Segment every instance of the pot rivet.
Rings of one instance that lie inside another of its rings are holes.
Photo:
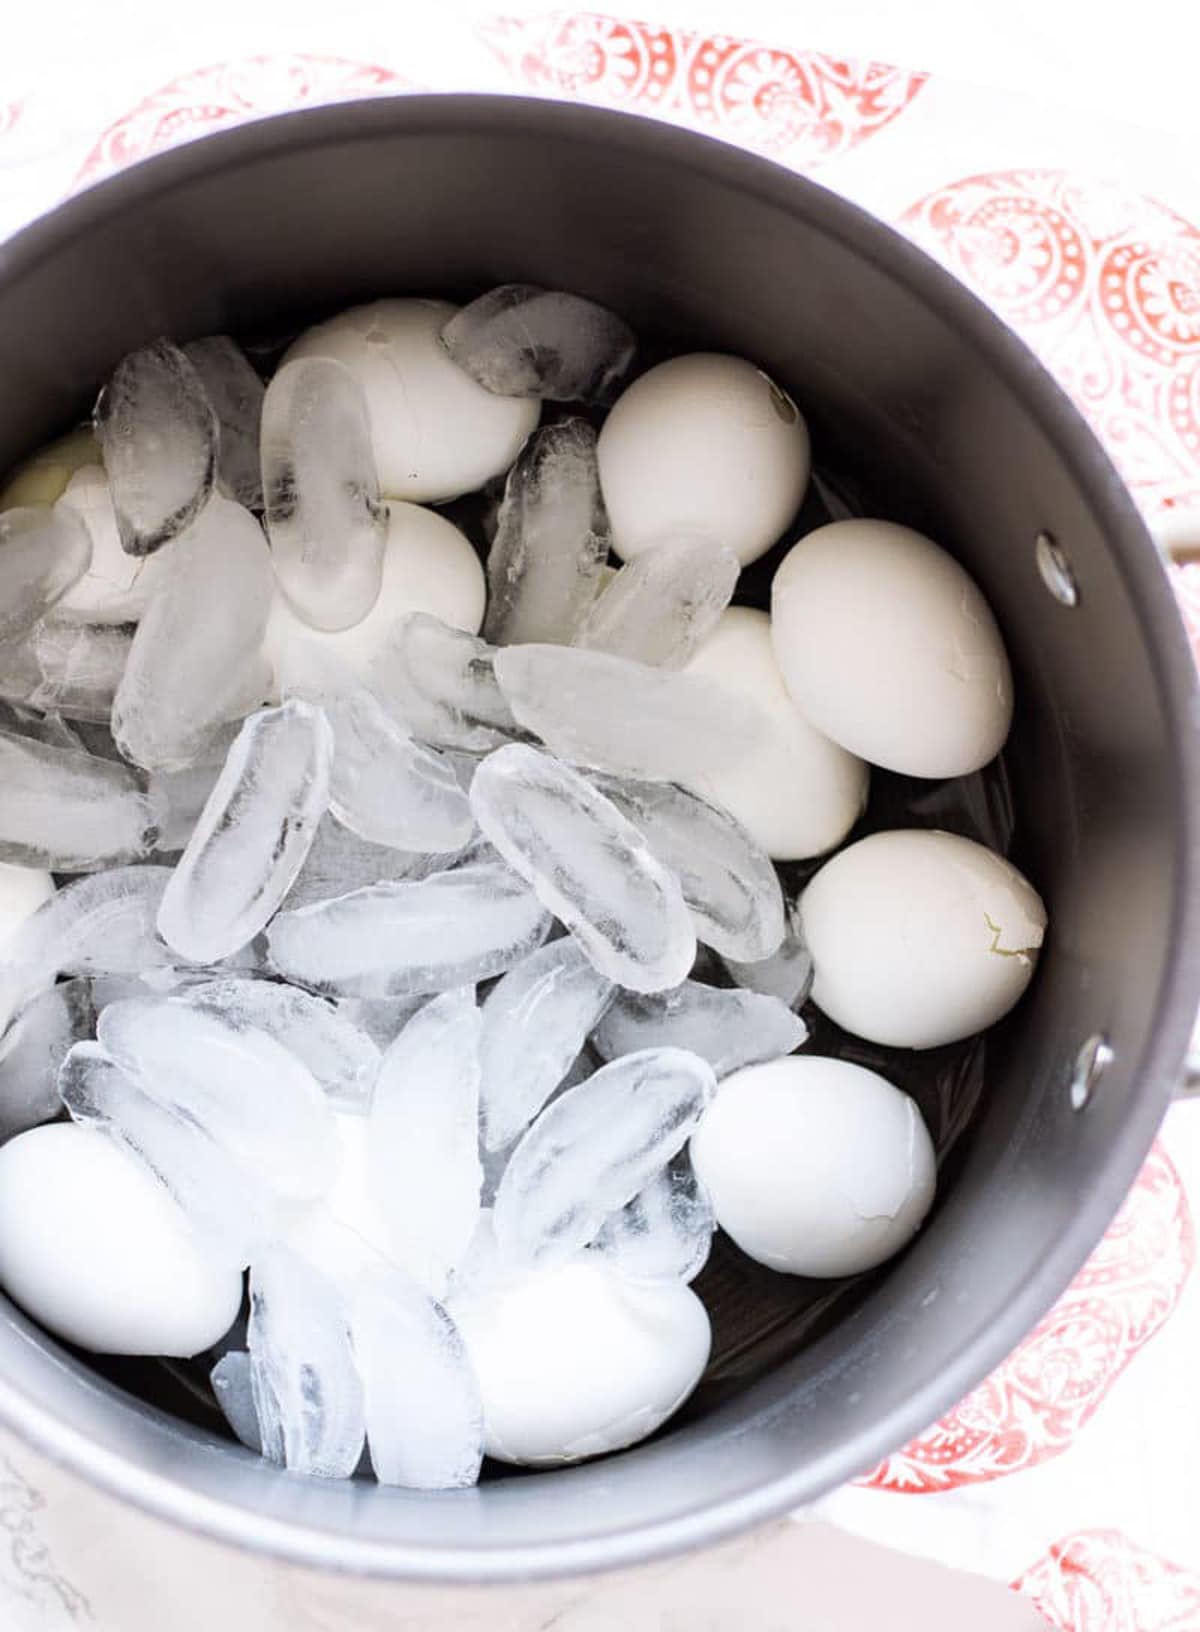
[[[1070,1101],[1073,1110],[1082,1111],[1090,1101],[1099,1080],[1114,1058],[1113,1051],[1103,1033],[1096,1033],[1089,1037],[1080,1048],[1076,1057],[1069,1084]]]
[[[1035,545],[1035,553],[1038,570],[1045,586],[1058,602],[1067,607],[1075,607],[1079,601],[1079,590],[1073,571],[1065,554],[1051,533],[1042,531],[1037,534]]]

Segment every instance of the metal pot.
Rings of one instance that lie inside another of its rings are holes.
[[[860,475],[874,511],[921,527],[956,551],[984,589],[1008,636],[1019,708],[1007,759],[1021,862],[1047,897],[1052,935],[1029,996],[989,1040],[983,1100],[934,1217],[910,1250],[824,1335],[715,1394],[687,1420],[640,1448],[574,1470],[497,1478],[475,1491],[433,1496],[366,1485],[299,1481],[126,1391],[4,1306],[0,1328],[0,1419],[42,1451],[149,1510],[226,1539],[319,1566],[438,1581],[512,1580],[594,1570],[701,1544],[817,1497],[919,1431],[988,1372],[1044,1312],[1088,1254],[1134,1178],[1179,1075],[1200,985],[1200,759],[1194,674],[1159,563],[1125,489],[1082,420],[1028,352],[978,302],[896,234],[814,185],[720,144],[633,118],[539,101],[446,97],[371,102],[289,116],[203,141],[136,168],[71,201],[3,247],[0,266],[0,469],[82,414],[117,358],[150,337],[264,329],[386,292],[466,293],[517,278],[584,292],[619,309],[640,332],[683,347],[727,350],[757,359],[798,396],[821,459]]]

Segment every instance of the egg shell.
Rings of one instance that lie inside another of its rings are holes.
[[[19,506],[54,504],[62,495],[75,471],[87,466],[101,467],[101,454],[90,427],[83,425],[43,446],[13,469],[0,492],[0,511]]]
[[[744,565],[764,554],[784,531],[801,503],[810,472],[810,447],[806,425],[794,403],[766,374],[744,359],[717,353],[694,353],[659,364],[631,384],[613,406],[600,433],[597,452],[601,485],[613,533],[614,550],[626,561],[681,531],[713,538],[731,547]]]
[[[0,1149],[0,1283],[14,1300],[55,1335],[89,1350],[106,1353],[189,1357],[217,1342],[231,1326],[242,1304],[241,1272],[212,1258],[172,1197],[136,1160],[98,1130],[58,1122],[23,1133]]]
[[[17,931],[32,914],[56,892],[52,875],[48,872],[0,862],[0,957],[7,953]]]
[[[1031,978],[1048,919],[1037,891],[1014,866],[980,843],[936,830],[894,830],[865,837],[828,861],[811,880],[799,900],[803,932],[814,961],[813,1002],[836,1023],[856,1035],[889,1046],[926,1049],[967,1037],[995,1023],[1019,1000]]]
[[[486,1454],[504,1462],[537,1466],[571,1462],[627,1446],[649,1434],[678,1408],[693,1390],[707,1363],[712,1339],[708,1316],[698,1297],[683,1283],[639,1283],[624,1279],[596,1256],[584,1253],[554,1268],[537,1271],[494,1292],[452,1300],[449,1309],[464,1338],[483,1396]]]
[[[278,589],[273,599],[264,640],[265,653],[278,674],[292,640],[314,641],[336,653],[361,676],[384,643],[395,621],[408,612],[427,612],[455,628],[476,634],[482,624],[487,590],[482,565],[467,537],[454,525],[431,509],[395,500],[390,505],[380,594],[371,611],[358,624],[337,632],[317,631],[301,620]]]
[[[915,1103],[876,1072],[842,1060],[800,1055],[745,1068],[725,1079],[690,1142],[693,1167],[711,1197],[718,1223],[749,1256],[779,1272],[823,1278],[855,1274],[878,1265],[907,1244],[930,1209],[936,1188],[936,1162],[932,1143]]]
[[[92,559],[88,569],[57,604],[54,614],[103,623],[121,623],[139,620],[155,586],[169,569],[170,543],[148,557],[132,557],[122,549],[107,477],[101,467],[88,464],[77,471],[70,479],[58,503],[80,516],[92,540]]]
[[[866,804],[869,772],[865,764],[813,728],[791,701],[775,659],[767,614],[750,608],[730,607],[684,668],[722,682],[763,709],[771,727],[764,741],[736,763],[708,772],[694,783],[694,790],[726,809],[775,860],[796,860],[821,854],[842,842]]]
[[[453,362],[439,340],[441,329],[458,308],[441,300],[408,298],[383,300],[352,309],[303,333],[283,358],[330,356],[350,369],[365,391],[381,490],[385,497],[421,501],[445,500],[476,489],[509,469],[540,416],[540,404],[536,400],[492,395]]]
[[[969,774],[995,757],[1009,733],[1013,704],[1012,677],[1001,634],[984,596],[957,561],[922,534],[888,522],[850,519],[818,528],[794,545],[775,574],[772,593],[772,632],[776,656],[787,687],[798,707],[819,730],[872,764],[916,777],[941,778]]]

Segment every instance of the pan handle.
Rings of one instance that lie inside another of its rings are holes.
[[[1190,508],[1177,515],[1173,511],[1159,516],[1151,526],[1152,534],[1164,558],[1177,567],[1200,564],[1200,510]],[[1198,1015],[1185,1060],[1184,1072],[1178,1091],[1178,1097],[1200,1096],[1200,1015]],[[1181,609],[1192,639],[1193,648],[1200,657],[1200,633],[1195,626],[1195,616],[1181,602]],[[1173,577],[1173,583],[1179,593],[1180,581]]]

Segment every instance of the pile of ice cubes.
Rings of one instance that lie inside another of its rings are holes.
[[[316,643],[295,643],[273,677],[262,643],[276,581],[299,617],[317,630],[350,626],[379,596],[386,524],[361,386],[330,358],[296,358],[264,384],[233,340],[217,337],[181,347],[164,338],[124,359],[101,393],[93,418],[124,552],[156,567],[136,623],[93,622],[57,609],[92,557],[88,531],[69,506],[30,506],[0,513],[0,860],[71,876],[17,934],[1,978],[0,1117],[6,1137],[62,1115],[103,1131],[163,1184],[213,1251],[249,1274],[247,1336],[214,1365],[213,1388],[238,1437],[289,1469],[335,1478],[355,1473],[365,1452],[379,1481],[429,1488],[469,1485],[478,1477],[486,1429],[477,1381],[454,1315],[456,1297],[591,1254],[632,1280],[689,1282],[705,1263],[714,1216],[687,1163],[686,1143],[722,1075],[799,1046],[808,966],[773,864],[731,817],[683,787],[700,768],[747,753],[762,725],[751,704],[680,667],[732,598],[738,562],[727,549],[687,538],[611,572],[592,423],[572,412],[533,433],[507,478],[490,546],[485,640],[418,613],[400,617],[364,676]],[[452,358],[491,391],[573,403],[602,398],[628,368],[635,346],[624,323],[579,298],[508,285],[459,312],[442,335]],[[386,1225],[387,1253],[346,1227],[305,1232],[336,1179],[339,1117],[366,1122],[366,1183]],[[700,947],[723,963],[722,985],[691,978]]]

